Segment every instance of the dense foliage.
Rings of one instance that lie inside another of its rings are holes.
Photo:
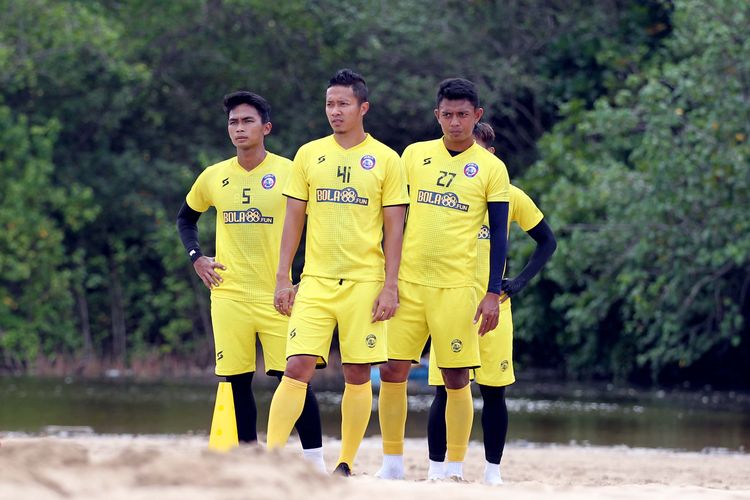
[[[523,368],[552,368],[566,376],[665,382],[720,382],[733,386],[748,385],[750,250],[747,144],[750,85],[748,4],[728,1],[591,2],[410,0],[384,2],[220,0],[145,1],[141,0],[0,0],[0,270],[0,369],[33,370],[40,361],[64,360],[67,367],[131,366],[149,359],[169,359],[203,367],[213,362],[207,295],[184,255],[174,228],[175,213],[195,176],[206,165],[232,155],[220,102],[223,94],[242,87],[255,90],[271,100],[274,128],[267,147],[290,157],[301,143],[329,132],[321,103],[326,80],[337,68],[349,66],[365,74],[372,91],[368,130],[398,151],[411,142],[437,136],[438,130],[432,114],[436,84],[447,76],[465,76],[479,83],[487,118],[498,132],[498,151],[518,183],[537,199],[559,237],[560,247],[548,269],[514,303],[518,359]],[[515,234],[511,272],[518,271],[529,250],[527,238]],[[211,248],[212,217],[201,218],[203,246]]]

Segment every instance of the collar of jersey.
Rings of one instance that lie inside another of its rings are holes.
[[[455,159],[460,157],[468,152],[477,144],[476,141],[468,148],[457,155],[456,156],[452,156],[449,151],[445,145],[444,140],[444,136],[440,136],[442,137],[438,140],[440,144],[441,148],[440,148],[443,153],[448,157]]]
[[[330,140],[339,150],[344,151],[353,151],[368,144],[370,142],[371,136],[369,133],[366,133],[366,136],[364,140],[358,144],[352,147],[347,149],[342,147],[335,139],[334,133],[329,136]]]
[[[264,170],[270,162],[270,157],[272,156],[272,152],[266,151],[266,156],[260,164],[250,171],[245,170],[239,163],[237,155],[232,160],[233,167],[240,171],[243,175],[256,175],[260,171]]]

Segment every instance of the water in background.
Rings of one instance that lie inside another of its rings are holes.
[[[607,386],[596,388],[517,383],[507,390],[510,417],[509,442],[580,444],[659,448],[718,452],[722,451],[747,452],[750,448],[750,394],[711,392],[670,394],[662,391],[644,392]],[[119,379],[93,380],[2,377],[0,381],[0,432],[42,433],[60,431],[53,426],[82,427],[79,432],[143,434],[208,434],[216,389],[215,381],[182,381],[140,382]],[[428,408],[432,398],[430,388],[414,381],[410,389],[407,437],[425,437]],[[325,435],[340,436],[340,390],[317,391],[323,418]],[[256,399],[259,407],[258,428],[262,434],[266,427],[268,406],[275,386],[274,379],[263,377],[256,386]],[[477,412],[471,439],[481,440],[481,426]],[[367,435],[379,434],[377,416],[374,412]],[[481,408],[481,399],[478,395],[474,402],[478,413]]]

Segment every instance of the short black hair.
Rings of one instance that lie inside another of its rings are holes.
[[[473,131],[473,135],[475,139],[483,144],[488,147],[492,145],[495,139],[495,133],[491,125],[485,122],[478,122],[474,127]]]
[[[231,110],[242,104],[246,104],[255,108],[258,112],[261,118],[262,123],[268,123],[270,120],[271,107],[267,100],[261,96],[252,92],[246,91],[237,91],[224,96],[223,103],[224,110],[228,117]]]
[[[337,72],[329,81],[328,89],[334,86],[340,86],[351,87],[360,105],[364,102],[368,102],[368,89],[364,78],[359,74],[347,68],[337,70]]]
[[[444,80],[439,84],[439,88],[437,94],[437,108],[444,99],[451,100],[468,100],[475,108],[479,108],[479,99],[477,90],[475,84],[468,80],[461,78],[453,78]]]

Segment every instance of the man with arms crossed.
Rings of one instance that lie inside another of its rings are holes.
[[[502,484],[500,465],[508,429],[508,413],[505,401],[505,387],[515,382],[512,357],[513,328],[510,298],[520,292],[526,285],[542,268],[556,250],[556,240],[542,213],[528,195],[520,189],[511,184],[510,194],[508,233],[512,222],[516,222],[536,243],[536,248],[529,261],[520,274],[514,279],[503,279],[499,326],[479,339],[481,366],[475,370],[475,381],[479,386],[483,401],[482,424],[486,463],[483,482],[492,485]],[[430,409],[428,425],[429,465],[428,479],[435,480],[445,478],[446,431],[445,410],[447,393],[438,369],[434,363],[430,363],[428,384],[436,386],[436,394]],[[489,272],[489,227],[486,219],[477,237],[477,288],[482,289],[487,281]],[[493,142],[496,134],[488,123],[478,123],[474,132],[476,143],[494,154]]]
[[[505,165],[492,154],[474,143],[472,132],[483,113],[474,84],[467,80],[456,78],[441,82],[437,95],[437,107],[434,112],[443,132],[443,138],[409,145],[403,155],[411,201],[404,239],[403,262],[399,278],[400,312],[389,324],[388,364],[381,366],[379,411],[384,457],[383,464],[377,476],[390,479],[403,479],[403,447],[407,405],[406,382],[411,364],[418,361],[429,334],[435,349],[435,362],[440,369],[447,389],[446,421],[449,477],[460,479],[473,419],[473,405],[469,382],[469,369],[480,365],[478,337],[497,327],[502,274],[506,253],[505,228],[507,224],[509,179]],[[490,272],[483,299],[474,288],[476,263],[476,236],[488,211],[491,233]]]
[[[346,384],[342,401],[342,445],[335,473],[348,477],[370,418],[372,403],[370,369],[372,364],[385,362],[387,357],[386,321],[394,315],[398,306],[397,282],[405,212],[408,199],[402,165],[397,153],[364,132],[363,119],[369,108],[367,87],[363,78],[350,70],[342,69],[329,81],[324,108],[334,134],[303,145],[295,157],[291,176],[284,193],[287,197],[287,211],[282,239],[274,305],[282,313],[290,316],[286,371],[271,403],[268,431],[268,448],[283,447],[303,407],[307,387],[318,362],[327,363],[333,328],[338,324],[340,350]],[[306,210],[308,214],[306,257],[302,280],[297,295],[288,277],[293,255],[299,243]]]
[[[239,442],[253,442],[257,440],[256,427],[257,411],[251,385],[256,366],[256,334],[262,343],[266,372],[280,376],[284,369],[288,319],[273,309],[272,304],[275,282],[274,270],[278,267],[278,252],[286,207],[281,191],[291,169],[291,161],[265,150],[264,139],[271,131],[270,106],[264,98],[251,92],[241,91],[224,96],[224,106],[228,121],[228,132],[236,151],[236,156],[206,168],[195,182],[178,214],[177,225],[181,239],[199,277],[211,291],[211,311],[216,351],[216,374],[225,377],[232,386]],[[304,410],[296,424],[306,457],[323,470],[322,437],[319,409],[314,394],[309,389],[304,396]],[[203,255],[199,246],[197,220],[211,206],[216,207],[216,259]]]

